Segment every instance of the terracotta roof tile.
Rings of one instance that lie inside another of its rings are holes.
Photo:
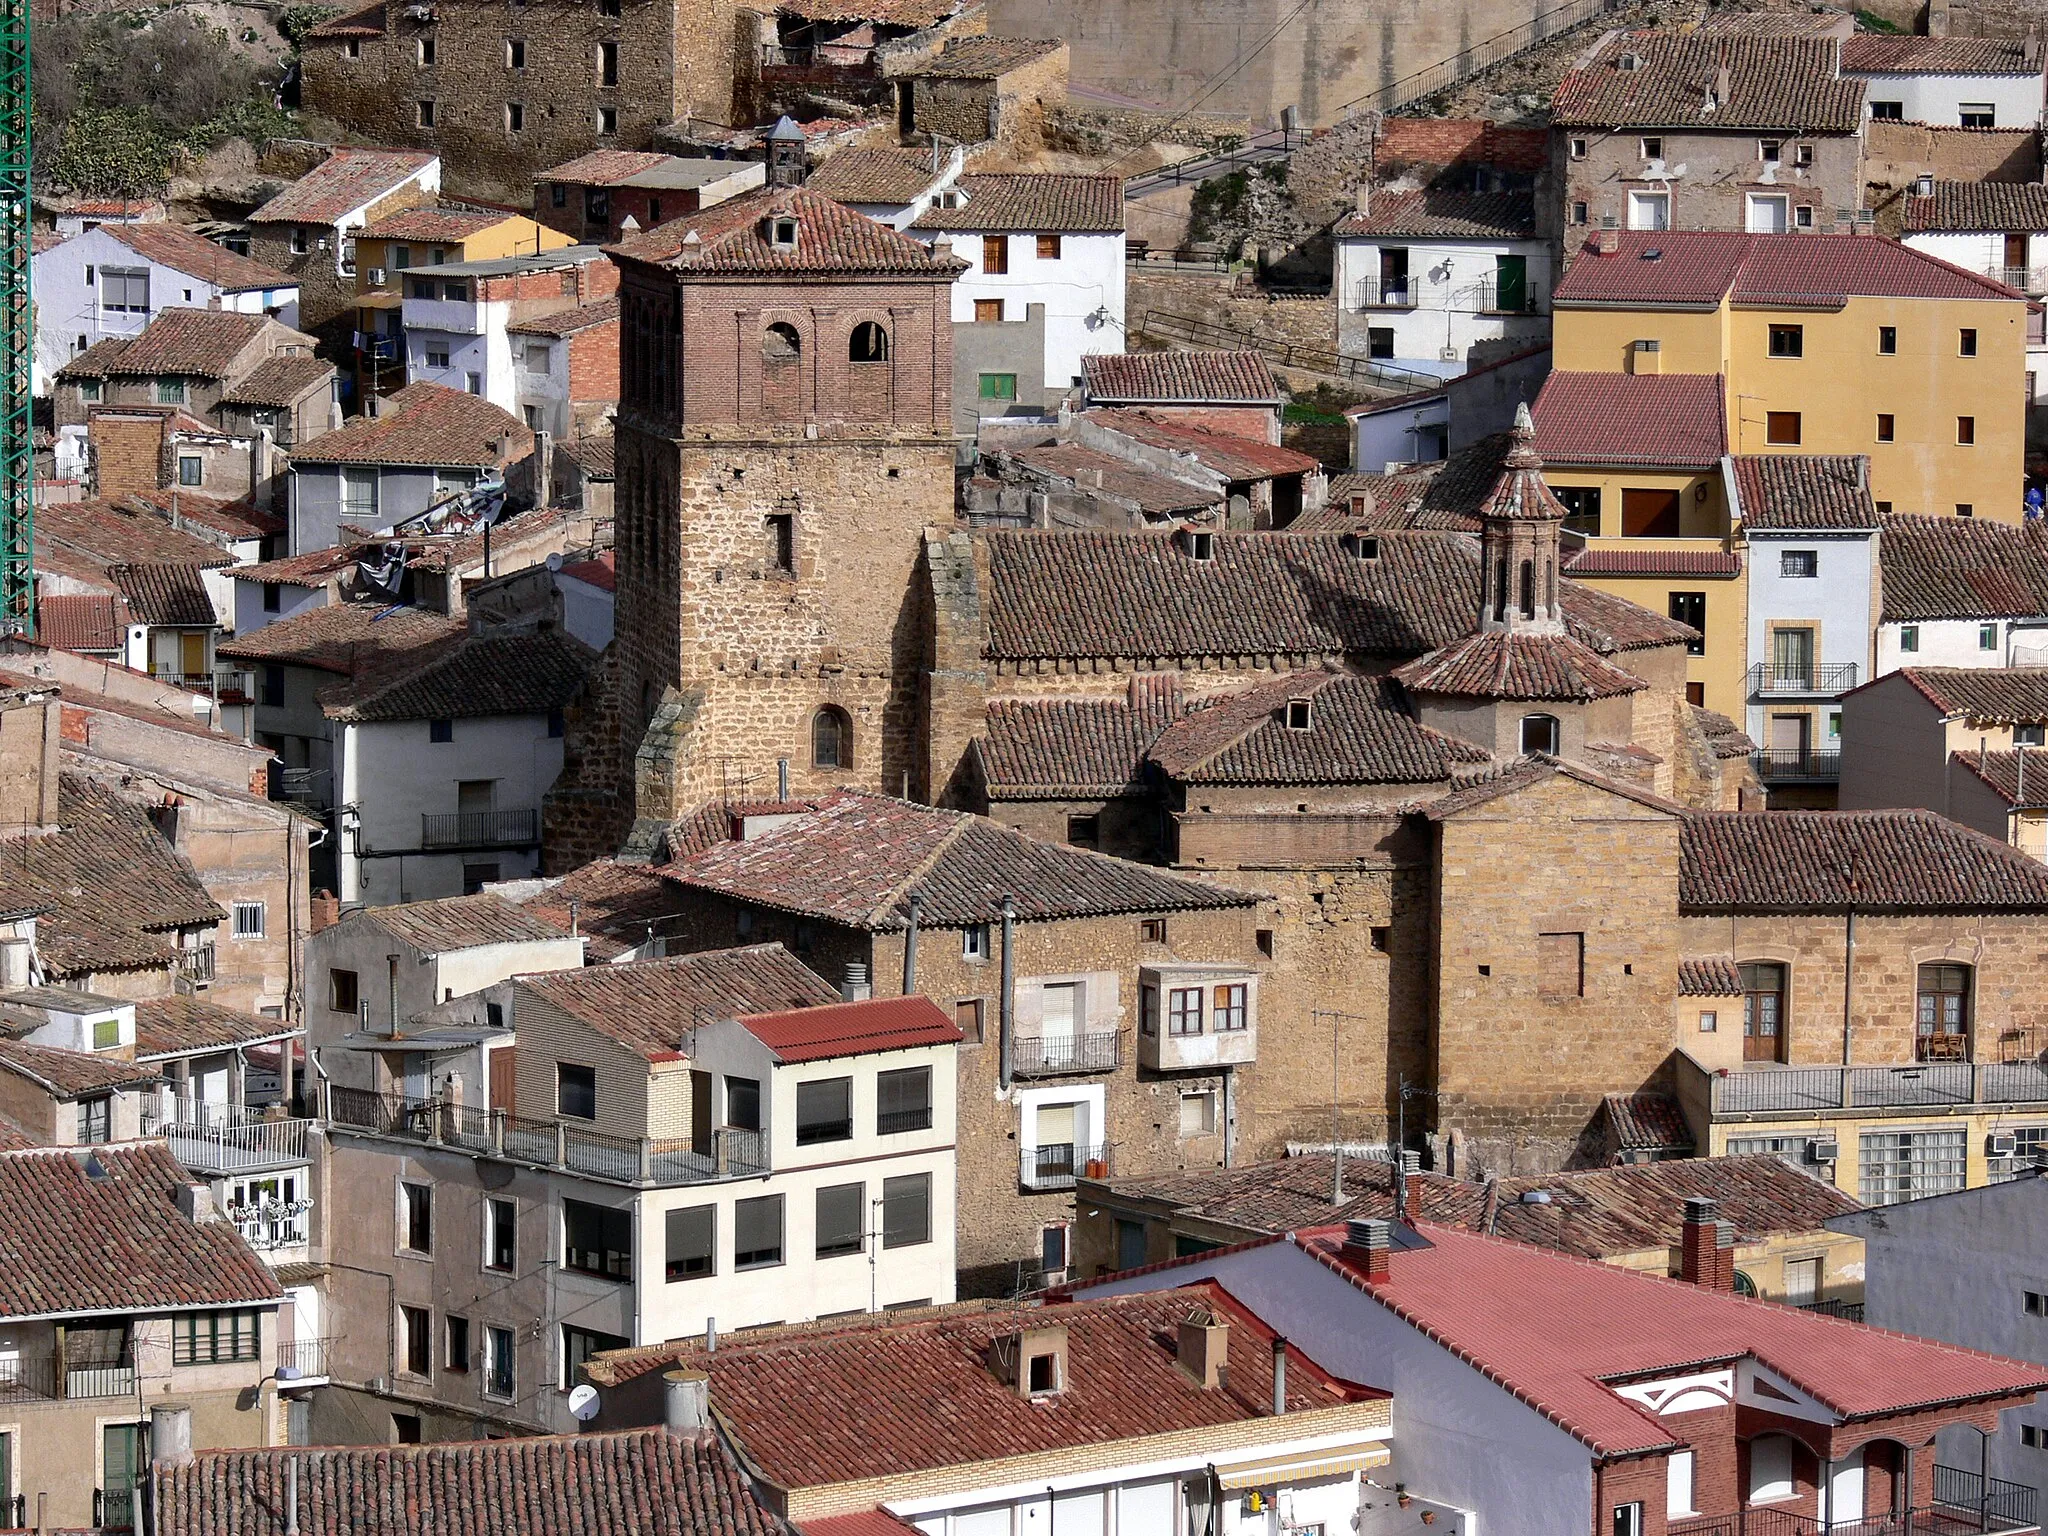
[[[1829,36],[1851,19],[1844,11],[1769,11],[1747,12],[1711,11],[1700,22],[1694,31],[1694,36],[1715,37],[1738,35],[1775,36]]]
[[[411,1445],[202,1451],[183,1465],[160,1467],[151,1474],[157,1536],[477,1536],[782,1536],[789,1529],[755,1500],[744,1475],[712,1434],[680,1434],[658,1427],[621,1432]],[[299,1506],[288,1518],[283,1507],[285,1492],[295,1484]]]
[[[1139,409],[1093,409],[1083,413],[1083,420],[1116,432],[1145,445],[1187,455],[1232,483],[1244,483],[1291,475],[1303,475],[1321,472],[1320,460],[1291,449],[1174,419],[1170,414]]]
[[[1727,760],[1746,756],[1757,749],[1755,743],[1730,717],[1699,706],[1689,706],[1695,724],[1705,738],[1710,750],[1717,759]]]
[[[1074,700],[1000,701],[988,705],[984,738],[977,744],[989,790],[1003,798],[1119,796],[1142,789],[1144,757],[1153,740],[1183,710],[1177,675],[1165,674],[1134,678],[1123,700]]]
[[[535,180],[568,184],[602,186],[616,185],[640,173],[666,164],[674,157],[656,152],[600,148],[537,174]]]
[[[1740,997],[1744,990],[1736,964],[1728,954],[1704,957],[1681,959],[1679,967],[1679,992],[1680,996]]]
[[[1841,68],[1845,74],[1913,74],[2042,76],[2040,64],[2028,65],[2022,40],[1982,37],[1858,34],[1841,41]]]
[[[1157,518],[1200,511],[1219,505],[1220,494],[1153,471],[1117,456],[1073,442],[1059,442],[1013,450],[1012,459],[1047,476],[1072,482],[1079,489],[1130,503],[1142,514]]]
[[[1951,753],[1951,761],[1957,769],[1970,773],[1986,785],[2010,807],[2017,809],[2039,809],[2048,806],[2048,751],[2016,749],[2002,752],[1961,751]]]
[[[221,1005],[199,994],[160,996],[135,1003],[137,1059],[141,1061],[272,1040],[298,1032],[298,1028],[279,1019],[244,1013]]]
[[[1033,838],[983,818],[870,795],[847,793],[756,838],[723,843],[664,867],[663,874],[680,885],[712,891],[734,900],[816,917],[868,931],[892,931],[906,926],[911,896],[919,898],[924,923],[959,928],[999,920],[1005,896],[1014,899],[1018,918],[1029,921],[1100,915],[1239,907],[1254,897],[1117,858]]]
[[[1860,82],[1839,78],[1837,44],[1832,38],[1740,35],[1705,38],[1668,32],[1635,32],[1616,35],[1586,64],[1567,73],[1555,91],[1550,115],[1557,126],[1739,131],[1754,130],[1855,133],[1861,126],[1864,91]],[[1729,70],[1728,100],[1716,103],[1711,115],[1703,110],[1720,68]]]
[[[1431,187],[1398,192],[1384,192],[1373,195],[1368,212],[1347,214],[1331,229],[1334,236],[1431,236],[1445,238],[1513,239],[1534,237],[1535,229],[1534,195],[1530,192],[1475,192],[1463,189]]]
[[[321,692],[318,699],[329,719],[353,722],[422,720],[545,714],[564,709],[581,692],[597,654],[561,630],[528,633],[471,635],[450,646],[403,652]]]
[[[1904,227],[1907,232],[2048,232],[2048,187],[2038,183],[2014,183],[1935,181],[1932,197],[1907,196],[1904,200]]]
[[[1374,559],[1361,558],[1340,534],[1215,533],[1210,561],[1196,560],[1183,539],[1164,533],[1028,532],[992,531],[984,535],[989,571],[987,655],[993,660],[1065,657],[1161,659],[1294,656],[1415,657],[1464,637],[1478,620],[1480,579],[1478,546],[1464,535],[1426,531],[1380,534]],[[1560,593],[1573,635],[1601,652],[1684,642],[1692,631],[1635,605],[1568,580]]]
[[[1736,455],[1733,462],[1743,528],[1756,531],[1847,531],[1876,530],[1879,521],[1869,488],[1866,455]]]
[[[673,1360],[707,1372],[722,1422],[747,1458],[776,1487],[797,1488],[889,1478],[958,1464],[1095,1447],[1107,1442],[1269,1419],[1272,1403],[1274,1333],[1217,1285],[1201,1283],[1164,1292],[1066,1302],[1039,1308],[957,1306],[893,1324],[775,1329],[720,1339],[715,1354],[685,1340],[615,1358],[611,1375],[640,1374]],[[998,1378],[989,1362],[998,1341],[1039,1324],[1065,1327],[1068,1371],[1060,1393],[1031,1401]],[[1203,1305],[1227,1319],[1225,1385],[1206,1390],[1176,1362],[1177,1325]],[[1333,1408],[1381,1394],[1334,1381],[1289,1345],[1286,1378],[1288,1412]]]
[[[343,921],[357,920],[380,927],[423,953],[436,954],[489,945],[560,940],[568,935],[566,930],[534,912],[491,892],[427,900],[364,909],[344,917]]]
[[[1897,673],[1945,715],[1960,716],[1973,725],[2041,724],[2048,721],[2048,666],[2005,668],[1906,667]]]
[[[507,324],[507,333],[534,335],[556,338],[566,337],[599,326],[618,323],[621,304],[615,295],[591,303]]]
[[[434,154],[422,151],[334,148],[327,159],[248,216],[251,223],[329,224],[391,193],[437,162]]]
[[[502,408],[481,397],[419,381],[388,397],[378,417],[358,417],[336,430],[320,434],[294,452],[294,462],[416,465],[490,468],[525,457],[533,448],[533,434]]]
[[[1190,784],[1434,783],[1450,780],[1455,765],[1488,760],[1486,752],[1421,726],[1408,712],[1398,690],[1385,678],[1306,673],[1274,680],[1203,704],[1160,733],[1147,754],[1168,777]],[[1309,701],[1309,724],[1301,730],[1287,725],[1287,705],[1298,698]]]
[[[981,35],[948,40],[941,51],[908,71],[913,76],[928,78],[992,79],[1045,57],[1065,46],[1058,38],[1041,39]]]
[[[148,326],[119,349],[93,364],[106,376],[192,376],[227,379],[235,359],[266,325],[266,317],[223,310],[172,308],[160,310]],[[83,365],[97,356],[101,342],[67,366],[64,376],[86,376]]]
[[[665,1059],[681,1051],[689,1031],[703,1024],[753,1014],[784,1016],[791,1010],[829,1007],[842,1001],[837,991],[777,943],[634,962],[593,965],[583,969],[520,977],[518,985],[650,1059]]]
[[[101,232],[155,263],[200,279],[219,290],[234,292],[297,288],[298,278],[260,264],[182,226],[166,222],[108,223],[99,226]]]
[[[14,1152],[0,1156],[0,1244],[9,1260],[0,1266],[0,1316],[11,1318],[118,1311],[143,1313],[176,1307],[231,1307],[276,1302],[282,1295],[276,1282],[230,1222],[194,1223],[179,1214],[175,1191],[193,1182],[162,1144],[129,1144]]]
[[[1098,405],[1197,404],[1252,404],[1279,407],[1283,398],[1265,357],[1257,351],[1173,351],[1146,353],[1089,354],[1082,357],[1088,400]]]
[[[1710,307],[1727,297],[1738,305],[1839,305],[1851,297],[1909,297],[2020,301],[2022,296],[2005,285],[1889,239],[1870,234],[1816,233],[1789,238],[1722,231],[1619,231],[1613,254],[1584,253],[1574,261],[1552,295],[1556,304],[1688,305]]]
[[[766,1046],[779,1063],[797,1063],[898,1050],[960,1043],[964,1038],[960,1029],[927,996],[910,996],[828,1004],[785,1011],[740,1015],[738,1022]]]
[[[910,227],[938,231],[995,231],[1093,233],[1121,233],[1126,227],[1122,178],[1113,176],[1035,172],[966,174],[956,183],[967,199],[962,207],[929,207]]]
[[[1602,1108],[1618,1148],[1623,1151],[1665,1151],[1680,1149],[1691,1152],[1695,1142],[1676,1101],[1666,1095],[1650,1093],[1611,1093],[1604,1096]],[[1736,1158],[1713,1160],[1722,1163],[1736,1162]],[[1831,1186],[1822,1186],[1831,1195],[1837,1195]],[[1780,1168],[1787,1172],[1794,1171],[1780,1161]],[[1847,1196],[1836,1196],[1846,1202]]]
[[[516,216],[505,212],[428,204],[400,210],[383,216],[355,233],[358,239],[459,243],[506,222]]]
[[[1546,378],[1532,411],[1537,431],[1536,447],[1547,465],[1631,464],[1699,468],[1715,466],[1727,451],[1723,406],[1723,381],[1720,375],[1648,375],[1553,372]]]
[[[113,505],[122,512],[152,512],[167,523],[188,525],[188,529],[218,536],[217,542],[223,544],[284,532],[288,524],[283,518],[256,508],[247,496],[224,498],[211,496],[176,487],[165,487],[151,490],[130,492],[113,499]],[[320,363],[323,373],[329,367]]]
[[[1878,547],[1883,605],[1882,621],[1888,623],[1958,619],[2017,618],[2048,615],[2048,523],[2033,519],[2017,527],[1987,519],[1886,516]]]
[[[1715,579],[1739,576],[1742,566],[1741,557],[1732,551],[1675,549],[1633,550],[1607,545],[1588,546],[1565,560],[1562,567],[1574,577],[1635,574],[1687,576]]]
[[[569,456],[588,477],[594,480],[611,480],[615,478],[616,439],[612,434],[604,434],[579,439],[561,446],[557,451]]]
[[[860,272],[945,279],[965,268],[956,258],[938,256],[920,242],[807,189],[770,187],[756,190],[639,233],[606,248],[621,258],[660,265],[674,264],[696,274],[773,274],[794,277],[809,274]],[[798,231],[794,246],[778,247],[765,234],[762,226],[781,215],[794,216]]]
[[[1682,817],[1688,808],[1628,783],[1609,778],[1589,768],[1541,754],[1528,754],[1489,765],[1470,775],[1461,775],[1454,789],[1417,807],[1431,821],[1444,821],[1558,777],[1567,778],[1674,817]]]
[[[102,568],[124,564],[147,563],[185,564],[211,570],[232,564],[232,556],[216,544],[176,528],[146,504],[132,497],[98,500],[48,503],[38,508],[34,529],[37,544],[77,555]]]
[[[265,360],[222,392],[222,404],[270,409],[288,409],[295,406],[310,392],[323,386],[330,386],[335,374],[334,365],[316,357],[279,355]]]
[[[1325,507],[1316,513],[1305,513],[1288,526],[1290,532],[1358,530],[1375,531],[1408,530],[1478,532],[1482,526],[1478,511],[1499,480],[1513,438],[1502,431],[1480,439],[1437,463],[1411,466],[1383,474],[1333,476],[1327,486]],[[1351,512],[1348,502],[1353,490],[1369,491],[1374,504],[1361,515]]]
[[[1567,635],[1532,635],[1481,631],[1400,667],[1392,674],[1408,691],[1435,695],[1536,701],[1583,700],[1624,696],[1648,687],[1641,679],[1609,663],[1583,643]]]
[[[2048,911],[2048,868],[2018,851],[1927,810],[1701,812],[1687,818],[1681,833],[1680,904],[1688,912],[1840,912],[1848,909],[1963,912]]]
[[[149,625],[182,626],[215,626],[219,620],[206,589],[201,568],[195,564],[171,562],[147,562],[110,565],[107,572],[125,600],[133,621]]]
[[[675,913],[678,905],[673,893],[654,866],[604,859],[585,864],[525,897],[508,896],[529,912],[565,933],[580,932],[586,941],[586,955],[592,963],[607,962],[646,941],[661,920]]]
[[[36,634],[38,642],[54,649],[78,652],[122,652],[125,648],[128,616],[125,604],[118,595],[80,595],[39,596],[36,603]]]
[[[898,149],[848,147],[830,155],[806,178],[805,186],[816,194],[851,204],[908,204],[938,179],[929,156]]]
[[[29,1080],[61,1101],[94,1094],[156,1086],[163,1080],[157,1071],[118,1056],[92,1053],[10,1039],[0,1040],[0,1069]]]
[[[235,659],[303,666],[351,677],[392,653],[436,654],[467,631],[463,622],[409,607],[387,607],[358,603],[334,603],[310,608],[217,646],[217,654]]]
[[[111,336],[104,338],[67,360],[57,373],[58,379],[102,379],[108,376],[112,366],[133,341],[130,337]]]

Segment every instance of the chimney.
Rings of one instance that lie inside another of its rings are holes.
[[[1596,232],[1589,243],[1589,248],[1595,256],[1610,257],[1619,252],[1619,230],[1610,222],[1603,222],[1603,226]]]
[[[217,1214],[210,1189],[206,1184],[182,1184],[177,1187],[176,1198],[178,1210],[185,1219],[195,1223],[201,1223],[213,1220]]]
[[[299,1464],[297,1456],[289,1456],[285,1461],[286,1481],[285,1504],[285,1536],[300,1536],[299,1509]]]
[[[1063,1390],[1067,1379],[1069,1336],[1064,1324],[1032,1326],[990,1341],[988,1363],[997,1379],[1014,1389],[1019,1397],[1028,1399],[1055,1395]]]
[[[1397,1219],[1412,1227],[1420,1215],[1419,1165],[1420,1153],[1410,1150],[1398,1152],[1394,1170]]]
[[[1732,83],[1731,70],[1725,65],[1721,65],[1716,68],[1714,79],[1714,93],[1717,104],[1725,105],[1729,101]]]
[[[1276,1417],[1287,1413],[1287,1342],[1284,1336],[1276,1335],[1272,1342],[1272,1412]]]
[[[1376,1219],[1353,1219],[1346,1222],[1344,1252],[1363,1267],[1365,1280],[1372,1283],[1384,1283],[1390,1280],[1390,1261],[1391,1227],[1387,1221]]]
[[[1702,1197],[1689,1197],[1685,1200],[1681,1242],[1681,1278],[1701,1288],[1726,1291],[1733,1291],[1733,1228],[1718,1219],[1718,1200]]]
[[[187,1405],[157,1404],[150,1408],[151,1438],[151,1461],[158,1466],[183,1466],[193,1461],[191,1411]]]
[[[859,1002],[869,1000],[872,995],[868,966],[861,961],[848,961],[845,965],[841,993],[842,999],[847,1002]]]
[[[693,1434],[711,1427],[709,1404],[709,1381],[707,1373],[699,1370],[675,1369],[664,1373],[663,1424],[672,1433]]]
[[[1371,187],[1369,183],[1361,183],[1356,190],[1354,199],[1355,211],[1360,217],[1369,215],[1371,209]]]
[[[1202,1310],[1178,1324],[1177,1357],[1179,1365],[1204,1389],[1217,1389],[1222,1385],[1226,1369],[1228,1333],[1228,1321]]]

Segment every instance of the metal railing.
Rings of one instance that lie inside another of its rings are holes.
[[[329,1376],[329,1353],[332,1340],[312,1338],[284,1341],[277,1344],[275,1368],[279,1382],[299,1382]]]
[[[1854,1067],[1761,1065],[1709,1074],[1711,1112],[1715,1115],[1972,1104],[2048,1104],[2048,1068],[2037,1062],[2007,1063],[1956,1062]]]
[[[1748,677],[1748,688],[1752,697],[1797,694],[1834,696],[1856,687],[1857,663],[1830,664],[1810,663],[1763,663],[1750,667]]]
[[[1865,1320],[1865,1304],[1860,1302],[1845,1302],[1838,1299],[1831,1299],[1797,1305],[1799,1309],[1822,1315],[1860,1323]]]
[[[1239,332],[1233,328],[1156,310],[1144,311],[1130,327],[1133,333],[1194,347],[1255,350],[1284,367],[1319,373],[1372,387],[1391,387],[1407,390],[1439,388],[1445,382],[1437,376],[1405,368],[1391,362],[1345,354],[1324,348]]]
[[[1100,1178],[1108,1174],[1110,1148],[1107,1144],[1082,1144],[1059,1143],[1021,1149],[1020,1181],[1025,1189],[1033,1191],[1059,1190],[1073,1187],[1078,1177]]]
[[[56,1354],[22,1355],[0,1359],[0,1402],[10,1397],[51,1400],[100,1399],[135,1395],[137,1372],[132,1362],[109,1364],[67,1364]]]
[[[618,1136],[562,1121],[520,1117],[507,1112],[332,1086],[327,1089],[328,1125],[380,1136],[442,1146],[472,1154],[573,1172],[618,1183],[670,1186],[757,1176],[771,1171],[766,1132],[731,1128],[715,1129],[705,1150],[686,1141]]]
[[[928,1105],[917,1109],[877,1112],[876,1135],[892,1135],[931,1129],[933,1121],[932,1108]]]
[[[174,1156],[190,1171],[208,1174],[250,1173],[309,1163],[311,1120],[282,1117],[236,1105],[180,1099],[167,1104],[145,1102],[143,1135],[164,1134]],[[263,1218],[259,1212],[246,1218],[253,1222]]]
[[[1911,1509],[1850,1520],[1823,1521],[1817,1517],[1782,1508],[1747,1506],[1729,1514],[1670,1522],[1667,1536],[1979,1536],[2036,1529],[2034,1489],[1939,1465],[1934,1469],[1933,1488],[1926,1502]]]
[[[225,669],[210,672],[190,673],[165,671],[151,674],[154,680],[170,686],[232,702],[248,702],[254,695],[255,677],[254,671]]]
[[[1022,1076],[1111,1071],[1120,1065],[1120,1030],[1107,1030],[1046,1037],[1019,1037],[1013,1043],[1013,1072]]]
[[[2038,1524],[2036,1488],[1996,1478],[1986,1478],[1977,1472],[1936,1464],[1933,1478],[1932,1503],[1941,1510],[1977,1511],[1983,1517],[2007,1522],[2009,1527],[2030,1527]]]
[[[422,848],[499,847],[524,845],[539,842],[538,810],[528,808],[478,812],[422,813]]]
[[[140,1499],[139,1491],[132,1489],[94,1489],[94,1525],[101,1532],[132,1531],[137,1527],[136,1514]]]
[[[1395,278],[1369,277],[1356,282],[1354,293],[1355,297],[1354,308],[1361,310],[1379,308],[1409,308],[1415,305],[1418,282],[1408,277]]]
[[[1751,764],[1759,779],[1765,783],[1797,780],[1827,782],[1839,780],[1841,765],[1840,749],[1792,748],[1758,748],[1751,753]]]
[[[853,1134],[853,1122],[850,1114],[845,1117],[826,1120],[799,1120],[796,1129],[795,1140],[797,1145],[804,1146],[850,1140]]]

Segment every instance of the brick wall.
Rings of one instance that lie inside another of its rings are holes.
[[[101,414],[95,417],[88,432],[96,457],[96,493],[102,497],[153,491],[160,486],[164,423],[161,418],[125,417]]]
[[[568,338],[568,377],[572,408],[587,402],[617,403],[619,390],[619,325],[615,319],[601,325],[588,328]]]

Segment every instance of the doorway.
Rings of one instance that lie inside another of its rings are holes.
[[[1776,963],[1750,963],[1739,967],[1743,996],[1743,1045],[1745,1062],[1776,1062],[1782,1060],[1786,967]]]
[[[1526,312],[1529,307],[1529,294],[1526,256],[1519,255],[1497,255],[1496,260],[1496,309],[1512,313]]]
[[[1382,304],[1405,304],[1408,300],[1409,274],[1409,250],[1404,247],[1382,247],[1379,251],[1381,299]]]

